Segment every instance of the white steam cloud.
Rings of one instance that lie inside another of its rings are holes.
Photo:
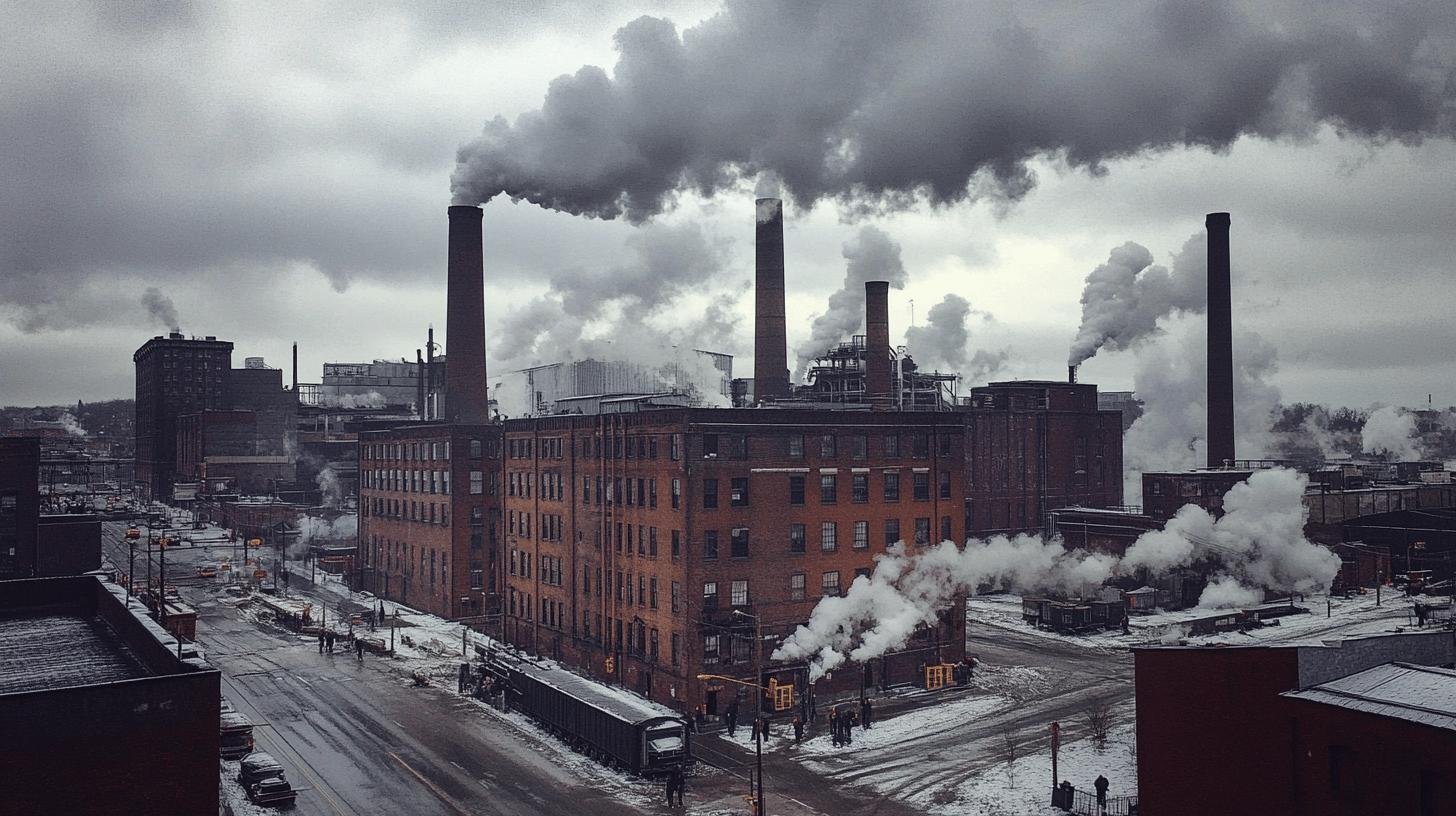
[[[1185,506],[1164,529],[1140,536],[1121,561],[1109,554],[1065,550],[1061,541],[1025,535],[968,541],[964,548],[947,541],[913,554],[901,543],[877,558],[873,573],[857,577],[844,596],[823,598],[815,607],[808,623],[797,628],[771,656],[776,660],[808,660],[811,681],[849,661],[862,662],[904,646],[918,627],[932,623],[957,595],[994,587],[1024,592],[1055,590],[1074,595],[1089,593],[1114,575],[1142,568],[1155,573],[1182,566],[1205,565],[1214,576],[1199,603],[1213,609],[1262,602],[1264,589],[1304,593],[1327,588],[1340,568],[1339,557],[1303,537],[1305,476],[1290,470],[1259,471],[1225,494],[1225,515],[1215,520],[1199,507]]]
[[[1069,365],[1079,365],[1103,348],[1114,350],[1126,349],[1157,332],[1158,319],[1180,313],[1202,313],[1207,307],[1206,271],[1206,234],[1200,231],[1188,239],[1173,259],[1172,270],[1153,263],[1152,253],[1140,244],[1128,242],[1112,250],[1108,260],[1088,274],[1082,297],[1082,322],[1069,354]]]
[[[1388,406],[1379,408],[1371,412],[1361,431],[1362,450],[1367,453],[1386,457],[1395,461],[1414,461],[1423,458],[1414,416],[1404,410]]]
[[[829,297],[826,310],[813,319],[809,341],[799,350],[796,370],[802,375],[813,360],[840,342],[847,342],[865,323],[865,282],[879,280],[888,281],[893,289],[903,289],[909,279],[901,258],[901,246],[884,231],[874,226],[865,226],[841,248],[847,263],[842,286]]]

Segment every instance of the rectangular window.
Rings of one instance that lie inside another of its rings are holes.
[[[900,451],[899,438],[898,434],[891,433],[886,435],[883,440],[884,448],[884,455],[889,458],[896,458],[900,456]]]
[[[703,603],[702,608],[706,611],[717,610],[718,589],[716,582],[705,582],[703,585]]]
[[[677,434],[673,434],[669,436],[670,444],[670,458],[673,460],[679,460],[681,457],[681,437]]]
[[[679,664],[680,656],[680,634],[674,632],[671,636],[671,661],[674,666]]]
[[[749,603],[748,580],[734,580],[731,585],[731,604],[734,606],[744,606]]]
[[[483,492],[483,471],[470,471],[470,486],[469,491],[471,495],[481,495]]]
[[[789,585],[790,589],[790,600],[801,601],[805,599],[805,593],[806,577],[804,573],[792,573],[790,577]]]
[[[714,509],[718,507],[718,480],[715,478],[705,478],[703,481],[703,507],[706,509]]]
[[[836,522],[830,521],[823,521],[821,524],[821,551],[832,551],[837,549],[837,526]]]
[[[915,521],[915,543],[922,546],[929,543],[930,531],[930,519],[927,517],[918,517]]]
[[[895,518],[885,520],[884,524],[885,538],[884,543],[887,548],[901,540],[900,523],[899,519]]]
[[[675,529],[671,531],[671,556],[675,559],[681,557],[681,531]]]
[[[680,611],[680,599],[681,591],[679,582],[673,581],[670,586],[671,598],[671,611],[676,612]]]
[[[942,516],[940,524],[940,539],[943,541],[952,540],[952,535],[951,518],[948,516]]]
[[[748,494],[749,480],[747,477],[736,477],[731,479],[730,484],[730,505],[736,507],[745,507],[749,505],[749,492]]]
[[[868,546],[868,522],[862,520],[854,522],[854,529],[853,549],[866,549]]]
[[[479,459],[482,455],[482,440],[478,438],[472,438],[469,442],[469,456],[473,459]]]
[[[820,474],[821,490],[821,504],[835,504],[837,501],[837,474]]]
[[[805,525],[801,523],[791,523],[789,529],[789,551],[792,553],[801,553],[805,552],[806,536]]]
[[[897,472],[885,472],[883,476],[884,481],[883,486],[884,501],[888,502],[898,502],[900,495],[900,474]]]
[[[868,502],[869,490],[869,474],[852,474],[852,501],[855,503],[863,503]]]
[[[802,476],[789,476],[789,503],[792,505],[801,506],[805,504],[805,485],[806,479]]]
[[[821,575],[821,596],[836,596],[840,595],[839,574],[836,570],[830,572],[826,572]]]
[[[717,434],[705,434],[702,436],[703,450],[703,454],[705,458],[718,456],[719,447],[719,439]]]
[[[915,501],[928,501],[930,498],[929,481],[929,473],[923,472],[917,472],[912,474],[913,480],[913,497]]]
[[[866,435],[861,434],[851,435],[851,458],[855,460],[863,460],[867,458],[868,452],[868,439]]]
[[[704,635],[703,640],[703,654],[702,661],[704,665],[716,664],[719,660],[719,635]]]
[[[804,456],[804,436],[801,434],[790,434],[787,438],[787,454],[789,458],[802,459]]]
[[[923,459],[928,458],[929,452],[929,439],[928,434],[922,432],[913,434],[912,439],[912,456],[917,459]]]
[[[941,457],[947,457],[951,455],[952,437],[947,434],[942,434],[937,437],[938,448],[938,452]]]
[[[749,448],[747,435],[739,434],[729,435],[729,443],[730,449],[729,454],[732,458],[741,460],[748,458],[748,454]]]
[[[714,530],[709,530],[703,533],[703,557],[706,561],[718,558],[718,532]]]
[[[836,437],[832,434],[826,434],[821,437],[821,458],[830,459],[836,457]]]
[[[655,558],[658,552],[657,528],[654,526],[648,529],[649,536],[648,551],[648,556]]]
[[[681,496],[681,483],[680,479],[674,478],[671,482],[671,508],[675,510],[680,508]]]
[[[732,529],[730,541],[730,553],[732,558],[747,558],[749,555],[749,529],[740,527]]]
[[[948,471],[942,471],[938,474],[939,488],[939,497],[942,499],[951,499],[951,473]]]

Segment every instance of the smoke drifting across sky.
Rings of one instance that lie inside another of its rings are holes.
[[[1153,263],[1152,253],[1141,245],[1130,241],[1112,250],[1107,261],[1089,273],[1081,299],[1082,322],[1069,354],[1068,365],[1079,365],[1105,347],[1113,350],[1126,349],[1155,333],[1158,319],[1181,312],[1200,313],[1207,309],[1206,258],[1207,248],[1206,233],[1200,232],[1191,237],[1174,257],[1172,270]]]
[[[830,198],[855,211],[908,207],[921,198],[939,206],[981,196],[1019,199],[1037,183],[1027,161],[1048,154],[1095,175],[1112,159],[1181,146],[1225,148],[1241,135],[1303,138],[1326,122],[1345,133],[1377,140],[1412,140],[1454,132],[1452,54],[1438,45],[1453,25],[1437,6],[1321,8],[1317,14],[1296,6],[1138,2],[1082,7],[987,6],[929,0],[897,4],[805,4],[779,0],[733,0],[714,16],[682,33],[668,20],[642,16],[616,32],[617,63],[611,72],[590,64],[552,82],[543,105],[510,121],[498,116],[460,150],[452,185],[457,203],[479,203],[500,194],[577,214],[643,221],[671,206],[679,191],[691,189],[709,197],[746,177],[772,171],[788,195],[805,206]]]
[[[1025,535],[968,541],[962,548],[949,541],[911,553],[902,543],[878,558],[872,575],[857,577],[845,595],[821,598],[806,624],[798,627],[773,655],[774,660],[809,660],[811,681],[849,661],[862,662],[904,646],[918,626],[932,623],[957,595],[992,587],[1021,592],[1058,591],[1076,596],[1096,589],[1112,576],[1147,569],[1154,574],[1199,563],[1212,577],[1199,605],[1208,608],[1226,608],[1262,602],[1264,590],[1309,592],[1327,589],[1340,567],[1339,557],[1303,537],[1305,475],[1289,470],[1259,471],[1224,495],[1225,514],[1217,520],[1199,507],[1186,506],[1161,530],[1143,534],[1120,560],[1110,554],[1066,550],[1061,541]]]
[[[888,281],[893,289],[903,289],[909,277],[901,259],[901,246],[885,232],[875,226],[862,226],[854,237],[843,245],[842,253],[847,263],[842,286],[829,297],[825,311],[814,318],[808,342],[798,350],[796,371],[802,376],[813,359],[838,343],[847,341],[865,325],[865,282],[877,280]]]

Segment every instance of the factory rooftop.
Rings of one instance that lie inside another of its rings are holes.
[[[96,617],[61,608],[9,610],[0,615],[0,694],[53,689],[133,679],[151,674],[136,654],[104,623]]]
[[[1456,731],[1456,670],[1397,662],[1385,664],[1299,691],[1286,692],[1283,696],[1412,722],[1446,730]]]

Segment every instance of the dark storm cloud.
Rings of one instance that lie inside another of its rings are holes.
[[[764,0],[730,0],[720,14],[681,33],[667,20],[642,17],[617,31],[618,62],[611,74],[591,64],[552,82],[541,109],[487,122],[481,136],[461,148],[453,185],[456,200],[475,203],[503,194],[574,213],[644,220],[663,210],[686,188],[709,195],[747,175],[772,171],[788,193],[803,204],[831,198],[853,210],[905,206],[921,197],[939,205],[981,196],[1017,199],[1035,185],[1027,161],[1046,154],[1096,174],[1110,160],[1184,145],[1223,149],[1240,136],[1305,137],[1323,123],[1365,139],[1414,141],[1453,132],[1453,15],[1440,5],[1320,4],[1269,11],[1264,4],[1118,3],[1040,9],[1026,4],[970,4],[929,0],[897,4],[810,4]]]

